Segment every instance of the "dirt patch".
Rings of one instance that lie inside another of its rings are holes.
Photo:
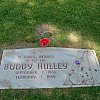
[[[54,31],[57,31],[57,27],[56,27],[52,25],[47,24],[44,24],[40,25],[37,29],[37,34],[38,32],[41,36],[45,31],[47,31],[52,34],[56,32]]]
[[[78,35],[76,31],[75,33],[74,31],[70,33],[69,32],[68,38],[70,41],[75,43],[81,41],[81,36]]]

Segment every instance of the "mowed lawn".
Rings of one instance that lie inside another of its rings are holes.
[[[39,34],[40,34],[43,27],[45,27],[45,29],[47,29],[52,32],[52,37],[51,42],[49,46],[60,47],[81,48],[86,48],[93,49],[96,51],[98,59],[100,60],[100,0],[0,0],[0,57],[2,54],[2,50],[4,49],[21,48],[36,47],[40,47],[39,40],[41,38]],[[100,87],[89,87],[87,88],[78,88],[58,89],[39,89],[19,90],[0,90],[0,100],[100,100]]]

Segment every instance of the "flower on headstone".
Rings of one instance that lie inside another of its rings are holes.
[[[42,38],[44,39],[40,39],[39,43],[40,43],[42,47],[44,47],[48,46],[49,42],[50,44],[50,39],[48,38]]]
[[[75,61],[76,65],[80,65],[80,61],[77,60]]]

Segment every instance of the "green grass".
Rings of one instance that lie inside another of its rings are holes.
[[[4,90],[1,92],[0,93],[0,100],[100,100],[100,87],[92,87],[90,88],[76,88],[60,89],[42,89],[26,90]]]
[[[50,23],[48,24],[54,25],[60,29],[63,33],[70,30],[79,31],[84,39],[90,39],[95,42],[100,43],[100,30],[99,25],[100,27],[100,22],[99,17],[100,17],[99,13],[100,9],[100,4],[99,0],[0,0],[0,44],[13,44],[22,42],[26,42],[26,38],[27,36],[37,34],[36,32],[36,28],[40,25],[46,23]],[[34,37],[33,40],[34,42]],[[37,40],[36,42],[38,42]]]
[[[99,60],[100,60],[100,13],[99,15],[100,9],[100,0],[0,0],[0,52],[5,48],[12,48],[33,47],[38,47],[40,46],[38,42],[39,40],[37,29],[40,25],[47,24],[53,26],[56,30],[53,35],[54,40],[52,40],[50,46],[70,47],[77,48],[86,48],[95,49]],[[15,100],[100,100],[100,88],[98,87],[92,87],[90,88],[84,88],[54,89],[24,90],[1,90],[0,93],[0,100],[14,100],[15,97]],[[69,37],[72,36],[72,38]],[[74,42],[73,40],[74,37]]]

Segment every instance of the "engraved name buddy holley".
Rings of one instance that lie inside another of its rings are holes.
[[[67,63],[37,63],[37,66],[36,66],[38,70],[47,69],[67,69]],[[5,64],[4,66],[4,70],[30,70],[34,68],[35,67],[34,64],[30,64],[26,63],[28,64]]]

